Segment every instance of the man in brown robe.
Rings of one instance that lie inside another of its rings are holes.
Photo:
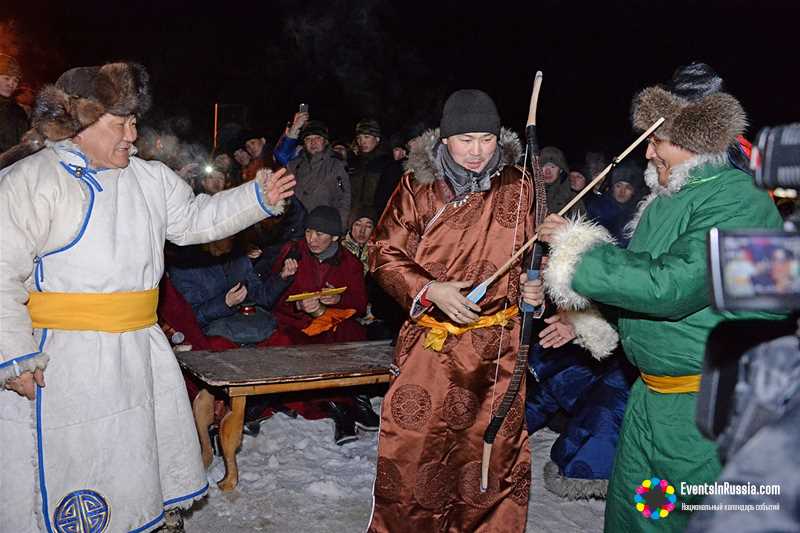
[[[544,299],[539,282],[523,282],[520,262],[490,286],[479,306],[468,301],[460,292],[493,274],[534,232],[533,185],[514,164],[522,152],[516,133],[500,128],[500,119],[491,97],[478,90],[460,90],[450,96],[445,105],[439,130],[425,132],[409,157],[408,168],[378,224],[370,250],[370,269],[382,287],[410,313],[399,334],[394,362],[397,368],[382,408],[373,512],[369,532],[512,532],[525,530],[530,482],[530,454],[524,420],[524,384],[494,442],[487,491],[480,491],[480,477],[483,433],[509,385],[519,345],[520,321],[516,311],[522,285],[524,301],[538,306]]]

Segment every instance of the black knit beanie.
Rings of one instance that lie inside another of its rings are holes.
[[[306,219],[306,229],[311,229],[334,236],[340,236],[342,233],[342,224],[340,215],[337,209],[329,206],[318,206],[309,213]]]
[[[315,120],[309,120],[301,130],[299,136],[300,141],[303,141],[307,136],[314,135],[318,135],[326,140],[330,140],[328,128],[323,122]]]
[[[483,91],[471,89],[465,89],[457,91],[450,95],[444,105],[440,126],[440,138],[446,138],[458,134],[475,132],[480,133],[491,133],[499,136],[501,124],[499,114],[493,100]]]

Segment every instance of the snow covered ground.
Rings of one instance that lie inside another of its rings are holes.
[[[292,419],[281,412],[262,423],[261,432],[257,437],[244,436],[242,448],[238,455],[240,481],[237,489],[229,493],[220,492],[215,483],[224,476],[224,466],[220,457],[215,457],[208,474],[211,489],[208,497],[187,516],[185,526],[187,533],[235,533],[258,532],[293,533],[359,533],[365,531],[370,517],[372,488],[375,472],[377,433],[360,432],[360,439],[341,447],[334,444],[332,422],[328,420],[311,421],[300,418]],[[588,533],[602,531],[604,502],[595,500],[577,502],[564,500],[548,492],[543,485],[542,470],[557,434],[545,429],[532,436],[530,441],[533,454],[533,477],[527,532],[579,532]],[[376,411],[380,409],[380,400],[373,401]]]

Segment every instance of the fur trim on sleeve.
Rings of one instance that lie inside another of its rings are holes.
[[[32,372],[37,369],[45,369],[49,360],[49,356],[43,352],[17,362],[16,365],[12,363],[13,360],[2,362],[2,366],[0,366],[0,393],[5,388],[5,384],[10,380],[25,372]]]
[[[589,300],[571,289],[571,285],[575,269],[583,253],[595,246],[602,243],[615,244],[614,239],[605,228],[594,223],[587,221],[582,217],[569,221],[555,236],[550,245],[550,252],[547,266],[544,272],[544,279],[547,291],[552,300],[559,308],[569,310],[582,309],[589,306]]]
[[[589,351],[595,359],[600,360],[604,359],[610,355],[616,347],[619,341],[618,332],[602,316],[596,307],[592,306],[582,311],[570,311],[566,313],[576,332],[576,338],[573,342]]]

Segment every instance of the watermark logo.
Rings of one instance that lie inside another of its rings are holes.
[[[660,520],[668,517],[670,512],[675,509],[676,500],[675,489],[667,480],[655,477],[643,480],[635,490],[634,501],[636,509],[639,512],[646,518],[652,520]]]

